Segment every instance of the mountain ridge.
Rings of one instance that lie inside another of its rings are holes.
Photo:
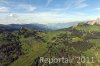
[[[67,23],[55,23],[45,24],[47,25],[43,24],[35,24],[37,23],[33,24],[7,24],[9,25],[0,24],[0,30],[3,31],[12,31],[17,30],[21,28],[27,28],[34,29],[42,31],[47,31],[56,30],[64,28],[66,28],[77,25],[79,23],[77,22],[71,22]]]

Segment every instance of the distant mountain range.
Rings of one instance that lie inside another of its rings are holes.
[[[66,28],[77,25],[79,22],[69,22],[67,23],[53,23],[47,24],[48,28],[53,29],[51,30],[63,29],[61,28]]]
[[[45,31],[50,29],[45,25],[41,24],[12,24],[6,25],[0,24],[0,31],[10,31],[17,30],[21,28],[27,28],[39,30],[44,30]]]
[[[67,28],[78,24],[78,22],[71,22],[67,23],[52,23],[44,25],[45,24],[10,24],[6,25],[0,24],[0,31],[12,31],[17,30],[21,28],[27,28],[39,30],[43,31],[47,31],[56,30],[64,28]]]
[[[66,23],[56,23],[42,24],[33,23],[35,24],[7,24],[9,25],[0,24],[0,32],[5,31],[12,31],[17,30],[21,28],[26,28],[38,30],[43,31],[48,31],[61,29],[70,27],[75,26],[76,26],[80,23],[78,22],[70,22]],[[97,20],[85,21],[83,22],[90,25],[100,25],[100,18],[95,19]]]

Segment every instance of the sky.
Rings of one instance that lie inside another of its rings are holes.
[[[82,21],[93,20],[100,17],[100,0],[0,0],[0,24],[22,24],[37,23],[43,24],[54,23],[64,23],[73,22],[80,21],[80,22]]]

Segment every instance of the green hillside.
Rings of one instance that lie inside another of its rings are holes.
[[[98,60],[100,57],[100,26],[95,25],[79,24],[78,26],[62,29],[54,31],[47,31],[49,32],[35,30],[26,28],[23,28],[19,30],[11,32],[1,32],[0,35],[0,66],[100,66],[100,60]],[[45,63],[40,63],[39,60],[40,57],[53,58],[57,58],[66,57],[64,58],[70,57],[90,57],[90,59],[86,59],[84,62],[84,58],[81,61],[83,62],[77,63],[78,59],[75,59],[73,63],[53,63],[49,64],[49,62]],[[93,62],[95,63],[87,63],[89,60]],[[94,59],[91,58],[93,57]]]
[[[100,32],[100,25],[90,25],[82,23],[81,23],[76,27],[74,27],[78,30],[80,30],[88,32]]]

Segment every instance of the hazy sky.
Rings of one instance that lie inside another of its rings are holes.
[[[15,23],[13,24],[20,23],[41,23],[45,24],[50,23],[61,23],[66,22],[81,21],[95,19],[99,17],[100,17],[100,0],[0,0],[0,24],[6,24]]]

